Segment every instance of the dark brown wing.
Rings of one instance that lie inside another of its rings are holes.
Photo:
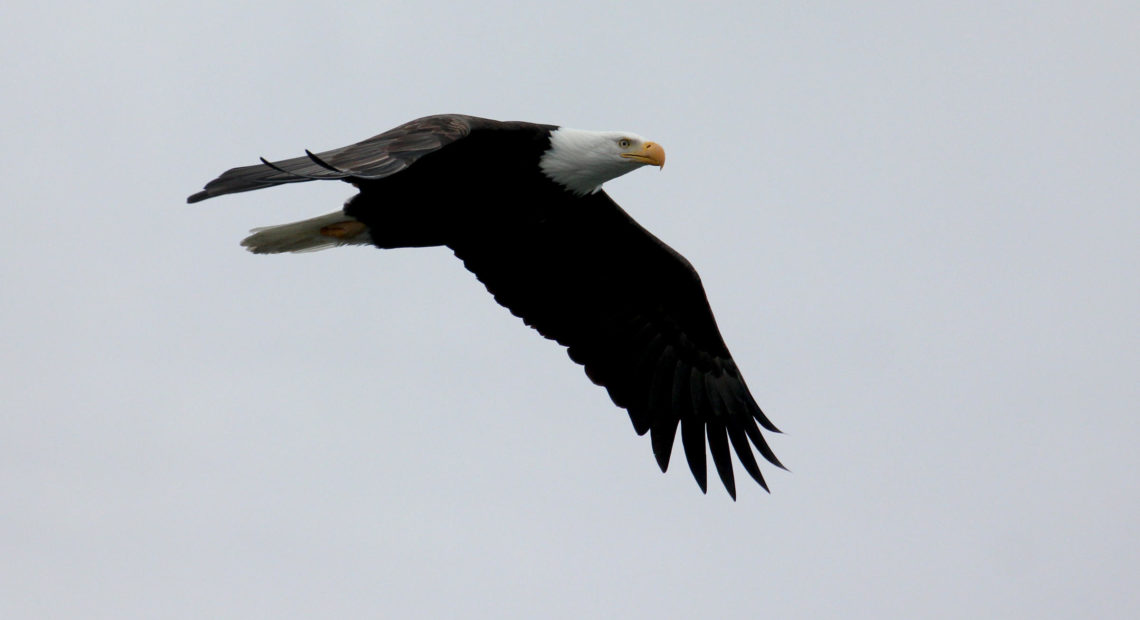
[[[584,366],[589,379],[606,388],[615,404],[627,409],[637,434],[650,432],[654,454],[662,471],[667,469],[678,426],[689,466],[703,492],[707,490],[705,441],[725,488],[735,499],[735,487],[729,445],[734,449],[742,466],[762,487],[767,488],[751,449],[753,445],[769,462],[782,467],[756,425],[778,432],[754,401],[719,332],[698,275],[687,260],[640,226],[602,191],[547,209],[528,223],[500,231],[480,231],[469,240],[451,244],[456,254],[502,304],[545,336],[568,346],[571,359]]]
[[[263,160],[262,164],[235,168],[227,171],[206,185],[203,190],[189,197],[188,202],[193,203],[217,196],[254,190],[282,184],[318,180],[339,180],[374,179],[389,176],[406,168],[423,156],[468,135],[473,124],[494,122],[465,115],[435,115],[414,120],[356,144],[316,154],[275,162]]]

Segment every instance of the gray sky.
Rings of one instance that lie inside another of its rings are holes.
[[[1140,115],[1140,5],[1133,3],[808,3],[571,2],[557,8],[503,1],[476,9],[408,2],[328,5],[282,0],[270,3],[17,3],[0,23],[0,159],[6,195],[0,258],[0,617],[526,617],[923,618],[1126,617],[1139,610],[1140,330]],[[254,257],[237,246],[248,228],[328,213],[352,192],[340,183],[298,185],[185,206],[184,198],[226,168],[350,143],[416,117],[441,111],[637,132],[665,145],[670,165],[621,177],[606,187],[636,218],[695,263],[733,354],[760,404],[786,433],[771,442],[792,473],[766,468],[773,494],[742,483],[738,503],[715,486],[703,497],[680,459],[661,476],[647,440],[562,351],[503,310],[448,251],[351,248],[298,256]]]

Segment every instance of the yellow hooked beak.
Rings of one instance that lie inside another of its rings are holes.
[[[657,166],[663,168],[665,161],[665,151],[660,145],[654,142],[646,142],[638,152],[622,153],[621,157],[634,160],[641,163]]]

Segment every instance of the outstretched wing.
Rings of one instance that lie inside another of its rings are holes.
[[[386,177],[405,169],[421,157],[469,134],[473,125],[487,120],[463,115],[434,115],[414,120],[356,144],[316,154],[306,152],[306,156],[275,162],[262,160],[263,164],[233,168],[206,184],[203,190],[189,197],[188,202],[193,203],[217,196],[254,190],[277,185],[315,180],[360,180]]]
[[[730,443],[743,467],[762,487],[767,488],[751,447],[773,464],[782,467],[756,425],[778,432],[754,401],[719,332],[698,275],[687,260],[640,226],[602,191],[580,199],[570,208],[549,210],[523,227],[497,237],[493,231],[480,231],[477,237],[449,245],[501,304],[545,336],[566,345],[571,359],[584,366],[591,381],[606,387],[614,403],[627,410],[637,434],[650,433],[653,451],[662,472],[667,469],[678,426],[688,463],[702,491],[707,491],[705,443],[725,488],[735,499],[735,484],[729,448]]]

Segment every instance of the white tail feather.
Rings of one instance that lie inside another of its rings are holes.
[[[316,251],[342,245],[366,245],[371,243],[371,237],[368,233],[368,228],[358,221],[348,216],[342,210],[322,216],[286,224],[256,228],[251,230],[253,234],[243,240],[240,244],[253,253],[263,254]]]

